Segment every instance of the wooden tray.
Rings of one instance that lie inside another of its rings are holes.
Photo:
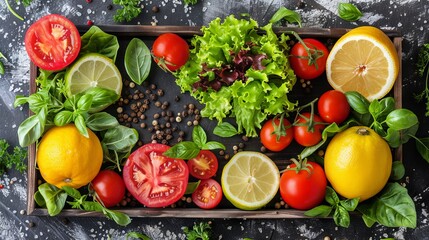
[[[203,210],[191,205],[186,207],[168,208],[122,207],[116,209],[133,217],[165,217],[188,218],[282,218],[306,218],[302,211],[291,209],[277,209],[273,207],[268,207],[254,211],[245,211],[235,208],[224,198],[216,210]],[[120,48],[116,62],[122,73],[123,79],[129,79],[123,67],[123,56],[128,42],[135,37],[143,39],[150,49],[152,41],[160,34],[170,32],[176,33],[185,38],[189,38],[200,33],[200,27],[174,26],[110,25],[99,27],[105,32],[116,35],[120,43]],[[39,174],[36,168],[36,145],[32,144],[28,149],[29,153],[28,162],[28,185],[27,214],[45,216],[49,214],[46,209],[36,206],[34,195],[37,190]],[[170,109],[180,111],[184,103],[198,103],[187,94],[181,94],[179,88],[174,82],[173,76],[160,70],[157,66],[153,66],[148,81],[155,83],[161,88],[168,92],[169,97],[180,95],[181,101]],[[303,37],[313,37],[332,44],[337,39],[346,33],[348,29],[299,28],[289,28],[279,27],[274,30],[279,33],[293,30]],[[391,94],[395,99],[397,108],[402,108],[402,38],[399,32],[390,30],[385,32],[392,40],[396,48],[400,62],[400,71]],[[325,76],[312,81],[313,89],[311,94],[300,89],[299,82],[295,85],[292,98],[304,99],[308,102],[317,97],[325,90],[330,89]],[[279,153],[265,153],[276,162],[280,169],[284,169],[288,165],[290,156],[295,156],[303,149],[296,144]],[[229,139],[222,139],[209,133],[216,123],[205,119],[201,124],[206,131],[210,140],[221,141],[230,148],[239,141],[240,137]],[[65,209],[58,215],[63,216],[78,216],[83,217],[102,216],[101,213],[84,211],[73,209]],[[36,92],[36,85],[35,80],[38,74],[37,67],[31,63],[30,68],[30,94]],[[261,144],[257,139],[253,139],[246,144],[246,150],[254,150],[259,151]],[[402,146],[394,151],[394,160],[402,161]],[[227,161],[219,157],[219,170],[217,176],[219,180],[221,169]],[[140,134],[142,142],[146,143],[150,141],[147,136],[140,133],[145,130],[137,128]],[[86,32],[87,26],[78,27],[82,33]],[[112,106],[109,110],[114,113],[116,107]],[[273,201],[281,199],[277,197]],[[123,92],[128,90],[124,87]],[[171,95],[170,91],[176,93]]]

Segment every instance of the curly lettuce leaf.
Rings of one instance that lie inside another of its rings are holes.
[[[231,14],[222,22],[220,18],[216,18],[206,27],[201,27],[202,35],[194,37],[191,41],[191,54],[187,64],[175,73],[177,83],[183,92],[188,92],[200,102],[205,105],[201,112],[202,116],[215,119],[220,123],[227,117],[235,117],[238,133],[244,133],[251,138],[257,136],[262,123],[268,116],[278,114],[288,110],[293,110],[296,104],[289,101],[287,96],[296,82],[296,78],[291,68],[286,54],[289,50],[287,43],[289,37],[283,34],[279,36],[273,31],[271,23],[259,29],[257,22],[253,20],[237,19]],[[207,69],[221,69],[233,65],[233,56],[242,50],[249,50],[253,55],[263,54],[262,67],[257,69],[251,67],[245,71],[243,79],[238,79],[232,84],[228,86],[222,86],[219,91],[209,88],[205,92],[200,88],[195,88],[194,84],[204,77],[213,80],[213,72],[203,71],[203,66]]]

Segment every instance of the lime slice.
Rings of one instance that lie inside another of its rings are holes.
[[[109,58],[103,55],[96,53],[89,53],[80,58],[66,71],[65,78],[67,93],[70,96],[80,93],[95,87],[100,87],[112,90],[116,92],[120,97],[122,88],[122,78],[120,73],[114,62]]]
[[[222,187],[225,197],[236,207],[243,210],[255,210],[263,207],[273,199],[277,193],[279,188],[280,175],[279,170],[275,163],[268,157],[262,153],[250,151],[242,151],[233,156],[231,160],[224,166],[221,178]]]

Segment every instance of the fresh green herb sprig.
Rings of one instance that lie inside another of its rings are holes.
[[[420,77],[424,77],[425,81],[425,89],[419,94],[414,97],[419,101],[425,100],[426,107],[426,111],[425,116],[429,116],[429,43],[425,43],[421,48],[419,52],[416,66],[417,68],[418,76]]]
[[[334,221],[338,226],[347,227],[350,225],[350,217],[349,212],[354,211],[358,205],[359,201],[359,198],[340,200],[335,190],[328,186],[326,189],[325,200],[329,205],[320,205],[314,208],[309,210],[304,213],[306,216],[315,217],[328,217],[334,210],[333,217]]]
[[[339,3],[338,8],[338,13],[340,18],[347,21],[356,21],[360,19],[363,15],[362,13],[354,4],[350,3]]]
[[[5,56],[0,52],[0,73],[2,76],[5,72],[4,65],[2,61],[1,62],[2,57],[3,59],[7,60]]]
[[[207,141],[207,136],[204,130],[201,126],[197,125],[193,127],[192,138],[193,141],[184,141],[180,142],[167,150],[163,155],[173,158],[186,159],[191,159],[197,156],[200,151],[203,150],[226,149],[223,144],[215,141]]]
[[[298,27],[302,27],[302,23],[301,16],[296,12],[292,10],[290,10],[284,7],[281,7],[276,11],[272,17],[269,22],[272,23],[276,23],[282,20],[283,19],[288,22],[291,23],[296,23],[300,26]]]
[[[187,5],[194,5],[198,3],[198,0],[183,0],[183,2]]]
[[[129,232],[126,234],[126,238],[127,240],[131,238],[132,239],[148,240],[149,240],[151,239],[147,236],[141,233],[137,232]]]
[[[14,168],[20,172],[22,173],[23,172],[27,169],[27,165],[25,164],[24,160],[27,156],[27,151],[23,149],[18,147],[19,146],[14,147],[13,152],[9,154],[8,150],[10,146],[8,142],[4,139],[0,139],[0,175],[4,174],[8,169],[10,169]]]
[[[46,207],[50,216],[55,216],[59,214],[64,207],[68,197],[70,197],[74,200],[67,202],[72,208],[80,209],[87,211],[94,211],[103,213],[106,217],[114,221],[119,225],[124,226],[128,225],[131,221],[130,217],[123,213],[105,208],[105,207],[94,199],[93,201],[86,201],[88,195],[83,195],[77,190],[73,188],[65,186],[61,188],[57,188],[57,187],[48,183],[44,183],[38,186],[38,190],[35,194],[34,198],[37,204],[42,207]]]
[[[184,226],[183,231],[186,235],[187,240],[209,240],[211,235],[211,222],[201,222],[199,223],[195,223],[192,228],[185,227]]]
[[[139,5],[141,1],[142,0],[113,0],[113,4],[114,4],[119,6],[123,8],[117,10],[113,18],[115,22],[124,22],[124,21],[128,22],[132,20],[138,16],[141,13],[141,9]]]

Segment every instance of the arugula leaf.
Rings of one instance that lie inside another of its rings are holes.
[[[113,16],[115,22],[124,22],[124,21],[128,22],[132,20],[138,16],[141,12],[141,8],[139,6],[141,0],[113,0],[113,4],[121,6],[122,8],[117,10],[115,15]]]

